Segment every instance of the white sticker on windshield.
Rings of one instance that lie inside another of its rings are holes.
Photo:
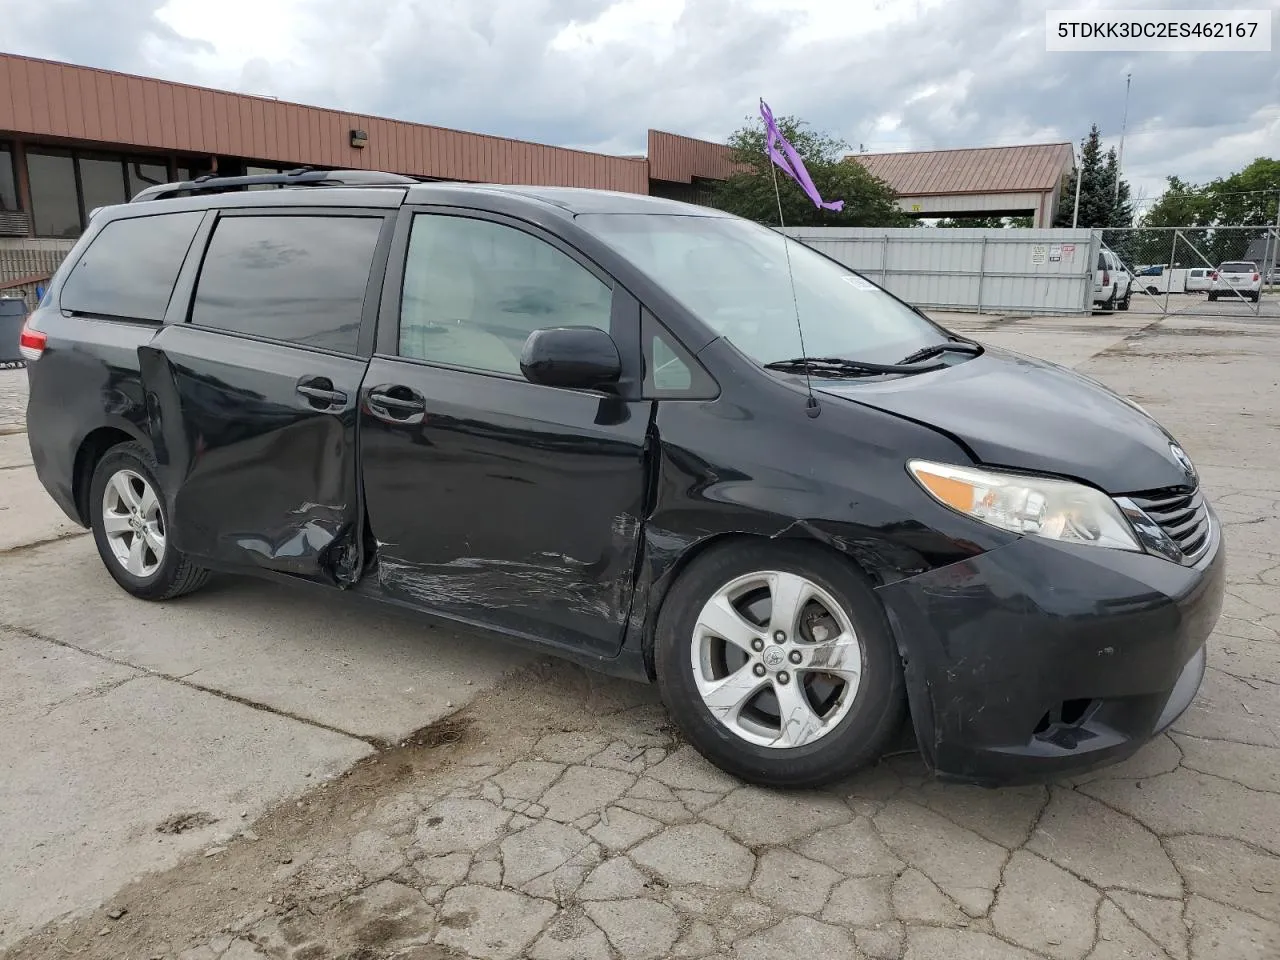
[[[860,276],[854,275],[846,275],[841,278],[857,289],[867,291],[872,291],[876,289],[874,285]]]

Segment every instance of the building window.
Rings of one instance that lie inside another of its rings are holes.
[[[11,212],[19,210],[16,186],[16,179],[13,155],[11,146],[6,143],[0,143],[0,212]]]
[[[135,158],[130,158],[126,163],[126,172],[128,183],[128,195],[130,199],[148,187],[170,182],[167,164]]]
[[[74,158],[68,151],[27,151],[27,161],[35,235],[49,237],[77,237],[82,229],[81,215]]]
[[[33,224],[35,235],[46,237],[77,237],[87,225],[91,213],[96,208],[124,203],[149,185],[169,182],[167,163],[160,160],[104,154],[94,154],[47,148],[27,150],[27,164],[31,188]]]
[[[87,218],[96,208],[125,203],[127,199],[124,165],[119,158],[105,158],[90,156],[81,156],[77,158],[83,199],[83,208]]]

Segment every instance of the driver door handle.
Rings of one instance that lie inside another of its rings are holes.
[[[369,406],[372,412],[384,419],[406,421],[425,412],[426,406],[425,398],[419,393],[406,387],[399,385],[373,388],[368,395]]]

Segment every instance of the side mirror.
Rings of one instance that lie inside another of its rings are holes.
[[[621,375],[621,361],[618,349],[612,337],[604,331],[593,327],[554,327],[535,330],[526,340],[520,358],[520,368],[527,380],[536,384],[566,388],[595,388],[617,382]]]

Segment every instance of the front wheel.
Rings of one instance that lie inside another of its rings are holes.
[[[148,600],[167,600],[196,590],[207,582],[210,572],[195,565],[169,542],[170,524],[153,457],[141,444],[131,442],[112,447],[96,465],[90,484],[90,519],[95,541],[103,563],[116,582],[133,596]]]
[[[738,543],[705,553],[680,577],[663,604],[654,641],[659,691],[670,714],[686,738],[711,762],[746,781],[772,787],[815,787],[843,778],[877,758],[902,723],[905,703],[902,667],[885,613],[863,575],[844,559],[810,544]]]

